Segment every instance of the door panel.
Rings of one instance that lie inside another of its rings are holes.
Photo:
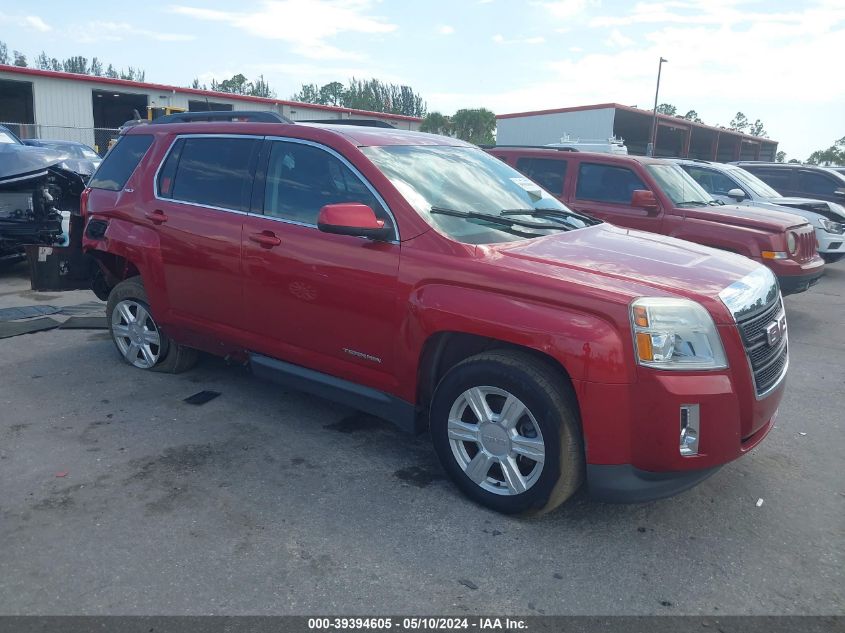
[[[241,244],[243,223],[248,208],[256,161],[262,139],[247,137],[219,137],[197,136],[177,140],[163,164],[156,183],[158,198],[149,202],[145,218],[160,236],[162,262],[166,289],[171,311],[175,317],[192,321],[202,329],[216,323],[238,329],[242,326]]]
[[[245,322],[257,346],[256,351],[388,391],[394,386],[394,349],[401,319],[397,285],[400,245],[395,242],[378,242],[351,236],[328,234],[316,229],[316,219],[322,205],[340,202],[360,202],[372,206],[381,219],[390,219],[380,200],[339,156],[309,144],[272,140],[267,167],[263,215],[251,214],[244,221],[243,247]]]

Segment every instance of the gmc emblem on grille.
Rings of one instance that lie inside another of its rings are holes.
[[[766,328],[766,333],[767,341],[769,346],[774,346],[778,345],[786,334],[787,325],[785,315],[781,315],[780,318],[770,323]]]

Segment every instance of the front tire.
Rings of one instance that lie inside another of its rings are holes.
[[[821,256],[825,262],[825,263],[830,264],[840,261],[844,256],[845,258],[845,253],[820,253]]]
[[[170,373],[179,373],[192,367],[197,362],[197,351],[174,343],[160,329],[151,312],[147,295],[140,277],[133,277],[117,284],[110,292],[107,304],[107,318],[113,341],[122,359],[129,364],[141,369]]]
[[[550,511],[568,499],[580,486],[584,478],[584,456],[582,436],[574,397],[562,373],[531,355],[516,351],[491,351],[468,358],[449,370],[436,388],[431,407],[431,432],[436,452],[444,468],[461,491],[480,504],[502,513],[539,514]]]

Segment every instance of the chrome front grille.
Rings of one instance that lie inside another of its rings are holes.
[[[788,339],[783,305],[779,296],[771,305],[751,317],[738,321],[738,325],[753,376],[757,396],[762,397],[777,385],[785,374],[788,363]]]

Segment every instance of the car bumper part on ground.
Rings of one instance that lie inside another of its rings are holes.
[[[587,490],[592,499],[609,503],[635,503],[656,500],[672,496],[695,486],[719,470],[721,466],[699,470],[675,472],[655,472],[642,470],[628,464],[612,465],[591,465],[587,464]]]

